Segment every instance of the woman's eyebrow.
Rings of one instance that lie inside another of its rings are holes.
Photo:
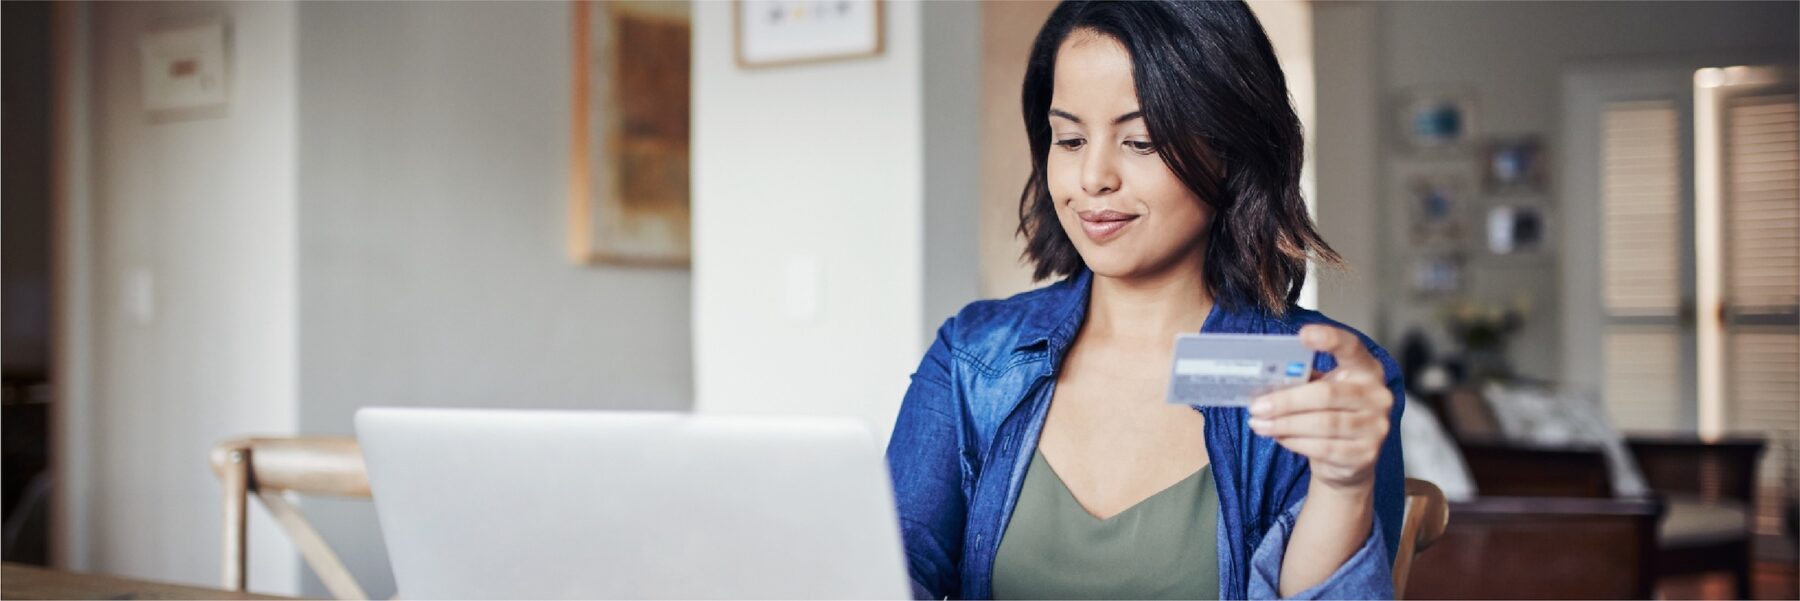
[[[1074,115],[1063,110],[1052,107],[1049,111],[1049,116],[1060,117],[1066,119],[1076,124],[1082,124],[1082,120]],[[1119,116],[1112,121],[1113,126],[1135,119],[1141,118],[1142,114],[1141,110],[1135,110]]]

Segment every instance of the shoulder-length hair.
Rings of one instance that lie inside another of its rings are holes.
[[[1054,10],[1033,43],[1022,91],[1023,117],[1030,144],[1032,171],[1021,196],[1019,234],[1026,238],[1025,257],[1034,264],[1034,280],[1076,273],[1086,265],[1058,221],[1045,170],[1052,134],[1048,119],[1058,50],[1070,33],[1084,29],[1117,40],[1131,56],[1137,98],[1154,147],[1170,170],[1214,210],[1203,261],[1205,285],[1216,301],[1230,307],[1244,302],[1280,315],[1295,302],[1304,283],[1308,253],[1325,264],[1341,267],[1344,261],[1319,235],[1307,212],[1299,189],[1304,147],[1300,121],[1289,100],[1286,81],[1272,47],[1258,20],[1243,2],[1105,2],[1066,0]]]

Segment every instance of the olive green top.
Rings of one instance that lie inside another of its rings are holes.
[[[992,590],[995,599],[1217,599],[1219,592],[1217,549],[1218,492],[1209,465],[1177,483],[1103,521],[1084,510],[1039,452],[1034,454],[1015,507],[1004,532],[992,572]]]

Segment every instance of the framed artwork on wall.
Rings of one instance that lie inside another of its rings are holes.
[[[223,16],[212,17],[161,27],[139,34],[140,68],[143,106],[154,122],[224,116],[229,101],[227,24]]]
[[[1485,234],[1485,247],[1490,257],[1529,260],[1541,259],[1549,255],[1551,244],[1550,218],[1545,208],[1534,203],[1520,202],[1501,202],[1490,206],[1486,211]]]
[[[577,1],[573,5],[574,32],[572,77],[571,152],[568,247],[570,259],[579,264],[604,263],[680,267],[689,265],[691,254],[690,211],[690,93],[691,3],[684,1],[634,1],[600,2]]]
[[[737,64],[745,69],[879,56],[884,51],[884,8],[881,0],[736,0],[734,4],[734,48]]]
[[[1477,103],[1473,92],[1465,88],[1447,87],[1413,89],[1404,93],[1399,100],[1396,118],[1399,133],[1404,149],[1419,153],[1453,152],[1466,150],[1478,134]]]
[[[1546,164],[1541,137],[1533,136],[1499,137],[1490,138],[1484,146],[1483,159],[1483,179],[1486,190],[1492,194],[1522,193],[1529,194],[1542,194],[1546,188],[1545,176]]]
[[[1415,175],[1407,181],[1406,189],[1409,221],[1409,243],[1415,246],[1458,246],[1465,241],[1467,207],[1471,192],[1469,183],[1456,172]]]

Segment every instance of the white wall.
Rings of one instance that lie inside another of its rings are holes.
[[[367,404],[688,410],[693,398],[688,270],[574,266],[564,256],[570,65],[569,6],[564,3],[260,3],[218,4],[88,4],[91,83],[92,124],[73,142],[91,147],[91,169],[71,156],[72,184],[92,183],[92,193],[75,193],[73,233],[92,245],[93,260],[74,259],[71,290],[92,281],[92,320],[72,315],[68,332],[95,350],[68,354],[68,454],[64,529],[69,567],[162,580],[218,584],[220,489],[204,463],[215,441],[247,434],[349,434],[354,410]],[[137,32],[192,14],[225,14],[232,34],[233,105],[222,117],[153,124],[139,110]],[[370,503],[307,498],[302,507],[373,596],[390,597],[394,588]],[[257,511],[251,534],[251,590],[326,595],[285,538]],[[140,268],[154,275],[156,317],[139,325],[124,313],[125,279]]]
[[[72,388],[92,395],[67,401],[83,410],[84,456],[64,474],[85,475],[89,481],[69,484],[60,508],[77,528],[65,532],[68,567],[143,578],[218,585],[220,556],[220,489],[207,464],[208,449],[220,439],[252,433],[289,434],[296,428],[295,75],[295,5],[271,3],[158,3],[109,4],[92,12],[91,196],[76,201],[92,205],[94,260],[70,277],[91,279],[98,300],[89,315],[70,317],[92,321],[92,380]],[[225,15],[231,32],[230,108],[223,117],[164,122],[148,119],[140,103],[138,35],[154,26],[206,15]],[[295,554],[259,510],[252,519],[250,577],[260,591],[297,593]],[[127,282],[134,277],[151,281],[153,312],[137,317],[126,312]]]
[[[688,270],[576,265],[564,256],[569,140],[570,6],[565,3],[304,3],[299,6],[300,91],[299,220],[300,270],[300,429],[310,434],[351,433],[354,410],[371,405],[687,410],[693,405]],[[395,590],[371,505],[366,502],[315,499],[304,507],[371,595],[384,599]],[[308,572],[305,593],[328,594]]]
[[[927,215],[929,190],[971,190],[977,185],[960,170],[928,168],[928,140],[957,134],[932,129],[974,123],[973,117],[926,113],[925,81],[957,81],[960,77],[922,48],[922,42],[964,44],[942,38],[977,35],[978,28],[946,24],[949,17],[979,18],[969,7],[927,3],[886,3],[885,48],[879,57],[769,69],[742,70],[733,63],[730,3],[702,3],[695,8],[693,133],[695,369],[699,411],[835,415],[865,418],[877,440],[885,441],[910,375],[924,349],[924,337],[937,326],[944,308],[925,310],[928,288],[966,289],[963,302],[974,299],[975,285],[960,270],[927,273]],[[819,279],[797,278],[799,296],[817,298],[817,314],[790,313],[788,273],[804,275],[816,264]],[[975,236],[973,224],[950,224],[956,235]],[[946,295],[932,302],[939,308],[962,304]],[[932,173],[947,174],[949,181],[927,181]],[[974,220],[976,207],[968,205],[959,211]],[[951,10],[951,15],[927,16],[933,10]],[[816,282],[817,296],[804,292]]]
[[[1323,311],[1362,313],[1379,306],[1384,326],[1374,335],[1392,345],[1409,327],[1436,322],[1435,304],[1414,298],[1406,286],[1411,254],[1405,243],[1405,173],[1441,167],[1475,172],[1475,159],[1410,160],[1396,150],[1392,105],[1402,92],[1417,86],[1464,85],[1474,90],[1479,104],[1476,128],[1490,134],[1539,134],[1546,141],[1550,191],[1558,187],[1561,77],[1570,66],[1616,59],[1670,57],[1744,49],[1795,48],[1796,9],[1793,3],[1711,2],[1582,3],[1318,3],[1316,61],[1320,75],[1321,136],[1335,136],[1322,142],[1319,157],[1321,222],[1333,243],[1360,235],[1377,239],[1380,260],[1375,287],[1362,282],[1323,294]],[[1551,254],[1543,261],[1488,260],[1473,254],[1467,294],[1489,303],[1505,303],[1522,291],[1531,296],[1537,309],[1511,348],[1514,367],[1527,376],[1554,380],[1566,374],[1560,333],[1564,323],[1588,317],[1562,314],[1558,275],[1563,251],[1554,241],[1564,227],[1557,207],[1584,199],[1555,198],[1553,192],[1547,200]],[[1368,254],[1370,243],[1353,244],[1356,254]],[[1377,166],[1373,189],[1366,168]],[[1368,229],[1370,216],[1381,223]]]

